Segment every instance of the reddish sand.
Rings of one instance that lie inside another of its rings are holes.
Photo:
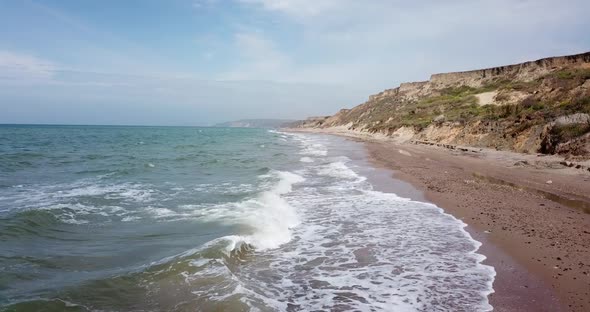
[[[404,145],[382,142],[367,142],[370,156],[377,165],[394,170],[395,177],[407,181],[425,193],[426,198],[467,223],[473,236],[484,243],[481,252],[489,258],[488,262],[496,268],[497,275],[494,287],[497,292],[489,298],[498,311],[590,311],[590,215],[583,210],[590,202],[590,175],[580,170],[578,174],[554,169],[540,169],[515,166],[497,159],[471,153],[459,153],[429,146]]]

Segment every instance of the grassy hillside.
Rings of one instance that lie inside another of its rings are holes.
[[[482,74],[479,79],[474,72],[468,72],[461,78],[462,73],[452,74],[450,83],[425,82],[389,90],[371,97],[367,102],[349,110],[344,110],[335,115],[303,122],[302,127],[345,127],[352,130],[396,136],[396,131],[402,128],[413,132],[413,138],[451,143],[507,149],[523,152],[557,153],[580,158],[587,158],[590,154],[590,80],[590,52],[580,59],[560,61],[527,65],[515,65],[495,70],[481,70],[499,73],[493,76]]]

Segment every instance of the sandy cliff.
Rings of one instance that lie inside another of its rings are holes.
[[[295,127],[312,128],[331,128],[383,136],[402,141],[412,140],[486,147],[529,153],[561,154],[573,159],[588,159],[590,155],[590,52],[576,55],[549,58],[512,65],[462,72],[435,74],[427,81],[403,83],[398,87],[370,96],[368,101],[351,109],[343,109],[332,116],[316,117],[296,123]]]

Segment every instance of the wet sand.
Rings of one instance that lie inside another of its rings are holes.
[[[494,284],[495,293],[489,296],[495,311],[590,311],[590,216],[587,212],[590,205],[590,174],[573,168],[552,169],[552,165],[544,165],[545,160],[537,156],[487,150],[480,150],[476,153],[453,150],[425,145],[403,144],[388,140],[362,137],[370,158],[375,166],[391,171],[393,178],[408,182],[422,194],[416,193],[404,186],[405,195],[419,200],[421,196],[468,224],[468,230],[474,238],[483,243],[479,251],[488,258],[484,263],[494,266],[497,274]],[[381,179],[377,184],[398,183]]]

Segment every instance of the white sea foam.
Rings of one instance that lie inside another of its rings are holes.
[[[327,150],[323,149],[320,144],[311,144],[301,151],[301,154],[305,155],[316,156],[326,156],[327,154]]]
[[[299,224],[299,217],[296,211],[282,196],[292,191],[293,185],[304,181],[302,177],[294,173],[283,171],[276,171],[272,173],[278,180],[272,188],[259,194],[254,198],[248,199],[234,204],[230,211],[228,205],[223,205],[214,208],[214,211],[205,215],[227,222],[233,222],[245,225],[251,228],[251,234],[239,236],[239,235],[225,237],[230,243],[227,250],[232,250],[237,248],[244,244],[250,245],[260,251],[277,247],[290,241],[292,228]]]
[[[122,218],[121,221],[124,222],[130,222],[142,219],[141,217],[135,216],[129,216]]]
[[[64,223],[77,224],[84,224],[92,222],[110,222],[121,219],[136,213],[133,209],[128,210],[129,206],[153,201],[157,192],[142,184],[132,183],[109,184],[102,182],[102,178],[83,179],[72,182],[49,185],[27,185],[19,188],[19,192],[13,192],[1,201],[10,201],[17,210],[28,210],[33,209],[48,210]],[[106,205],[105,200],[110,203]]]
[[[299,134],[296,135],[293,135],[294,140],[296,140],[300,144],[302,148],[300,154],[307,156],[318,157],[327,156],[327,151],[326,146],[306,136]]]
[[[197,218],[202,221],[224,222],[240,229],[241,234],[220,237],[198,248],[178,255],[189,266],[172,265],[168,268],[182,267],[177,274],[187,291],[198,298],[197,311],[203,301],[213,307],[218,302],[242,302],[255,311],[311,311],[318,310],[363,311],[491,311],[487,297],[493,290],[494,268],[480,264],[485,257],[475,252],[480,244],[472,239],[464,229],[464,223],[445,213],[435,205],[409,200],[393,194],[375,191],[348,158],[308,155],[314,162],[297,162],[303,169],[290,172],[273,171],[260,177],[255,185],[264,189],[256,195],[236,203],[183,205],[177,209],[155,210],[162,218]],[[301,149],[321,142],[301,135]],[[215,256],[220,247],[228,257]],[[313,146],[319,150],[327,150],[327,146]],[[163,271],[165,276],[170,276],[170,271]]]
[[[48,199],[72,198],[79,197],[103,196],[108,199],[121,199],[141,202],[150,201],[154,191],[140,184],[132,183],[110,184],[104,184],[91,180],[84,180],[68,184],[63,184],[52,186],[47,186],[38,188],[33,192],[33,196],[37,196],[36,200],[42,202]]]
[[[114,215],[118,217],[128,215],[129,211],[119,206],[110,206],[106,205],[102,206],[87,205],[79,203],[60,203],[58,204],[52,204],[45,206],[36,207],[36,209],[43,210],[49,210],[60,220],[65,223],[76,224],[85,224],[90,222],[89,219],[98,219],[107,220]]]
[[[277,134],[282,137],[289,137],[293,135],[293,134],[273,129],[269,129],[268,131],[267,129],[267,132],[275,134]]]
[[[166,186],[183,195],[199,192],[211,197],[216,194],[249,196],[237,202],[181,204],[174,201],[160,200],[165,192],[153,190],[152,186],[135,183],[107,184],[101,180],[83,181],[52,187],[26,187],[14,197],[20,206],[37,204],[55,211],[64,222],[82,224],[98,218],[128,222],[150,218],[159,222],[189,219],[204,222],[224,223],[237,230],[239,235],[222,236],[199,247],[148,265],[171,264],[153,274],[161,274],[147,287],[167,286],[161,279],[174,278],[174,286],[189,287],[182,292],[196,295],[190,299],[214,301],[238,300],[250,306],[253,311],[318,310],[390,311],[491,311],[487,296],[492,290],[493,268],[480,264],[484,257],[475,252],[480,244],[472,239],[464,229],[465,224],[449,215],[434,205],[408,200],[392,194],[373,191],[371,186],[348,158],[328,156],[329,146],[312,136],[284,134],[290,140],[295,140],[301,147],[300,161],[289,164],[302,169],[290,172],[273,170],[248,184],[225,183],[196,185],[177,190],[173,184]],[[244,250],[249,254],[235,263],[235,254]],[[104,201],[122,206],[93,205]],[[222,247],[228,257],[218,255]]]
[[[314,162],[313,158],[309,157],[303,157],[299,160],[302,162],[306,163],[310,163]]]
[[[215,301],[237,296],[255,310],[285,310],[289,307],[297,311],[320,310],[392,311],[491,311],[487,296],[493,291],[492,284],[495,273],[494,268],[480,264],[486,258],[476,252],[480,243],[472,239],[464,229],[465,224],[431,204],[413,201],[388,193],[377,192],[342,159],[329,163],[307,163],[301,177],[290,180],[302,183],[293,191],[288,177],[270,194],[262,195],[254,201],[241,203],[243,211],[248,211],[247,223],[259,230],[252,235],[227,237],[229,249],[239,248],[244,243],[259,244],[258,261],[245,264],[236,271],[223,271],[217,266],[216,274],[229,274],[233,283],[211,296],[210,289],[194,290],[201,296],[208,296]],[[190,279],[206,273],[200,272]],[[265,211],[261,215],[254,211]]]
[[[193,266],[198,266],[196,267],[204,266],[210,263],[211,259],[201,258],[197,259],[195,259],[190,262],[190,265]]]
[[[193,189],[195,191],[205,193],[232,194],[237,194],[254,192],[258,189],[257,185],[243,183],[239,184],[227,183],[221,184],[199,184],[194,186]]]
[[[246,223],[254,227],[255,229],[254,233],[244,239],[248,243],[260,250],[275,248],[291,240],[291,229],[299,224],[299,217],[295,209],[282,198],[281,195],[291,192],[293,184],[302,182],[303,178],[295,174],[288,172],[277,172],[280,180],[272,190],[264,192],[255,200],[243,202],[242,205],[252,205],[258,208],[248,215]]]
[[[147,207],[146,210],[152,214],[157,218],[164,218],[172,216],[178,216],[180,215],[176,212],[172,210],[167,208],[151,207]]]
[[[360,178],[360,176],[350,168],[342,161],[338,161],[319,167],[317,173],[322,176],[328,176],[338,178],[347,179],[351,179],[355,180]]]
[[[61,218],[62,222],[71,224],[80,225],[86,224],[90,222],[89,221],[81,219],[78,219],[73,216],[69,217],[71,218]]]
[[[394,195],[367,190],[359,193],[347,193],[324,187],[318,195],[301,194],[308,209],[300,207],[306,217],[303,221],[305,225],[295,229],[294,234],[298,238],[294,244],[271,253],[277,259],[270,263],[270,271],[282,272],[280,283],[261,286],[264,292],[275,293],[304,310],[314,310],[340,306],[345,309],[366,311],[379,310],[414,311],[429,310],[437,306],[442,310],[453,310],[486,311],[491,309],[487,301],[494,275],[494,269],[480,264],[484,257],[475,253],[479,245],[463,230],[463,223],[444,213],[434,205],[411,201]],[[245,274],[254,274],[248,278],[259,278],[260,270],[254,270]],[[284,265],[294,259],[293,265]],[[300,279],[304,271],[306,278]]]
[[[227,243],[227,251],[229,252],[246,244],[260,251],[277,247],[290,241],[292,228],[300,223],[297,211],[282,197],[292,191],[293,185],[305,181],[300,175],[285,171],[271,171],[271,173],[259,176],[263,179],[272,181],[271,186],[254,196],[238,202],[229,202],[217,204],[203,204],[181,205],[175,209],[159,207],[149,207],[145,209],[152,217],[164,221],[170,221],[184,219],[197,219],[203,222],[214,222],[243,227],[247,229],[246,234],[226,236],[221,239]],[[215,185],[202,185],[203,189],[211,190]],[[266,183],[259,184],[265,189]],[[248,189],[252,188],[248,184]]]

